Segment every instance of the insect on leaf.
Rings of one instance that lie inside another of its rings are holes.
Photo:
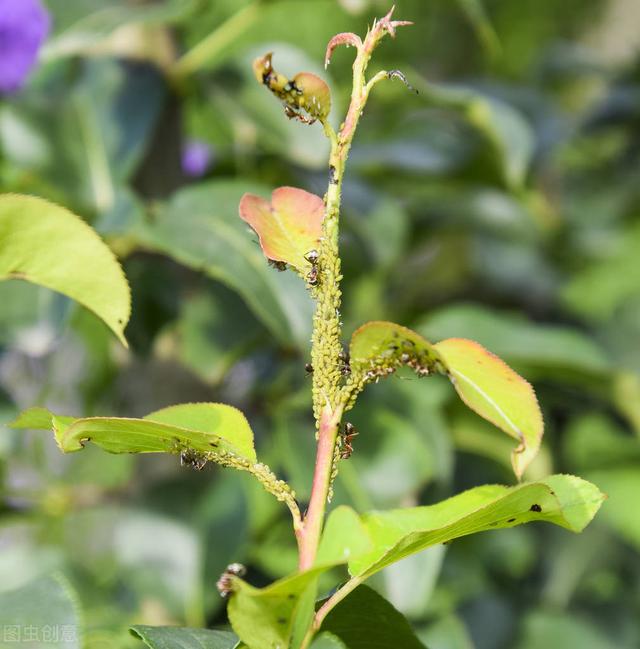
[[[240,201],[240,217],[254,229],[258,235],[263,252],[271,260],[288,263],[302,273],[309,270],[311,264],[305,257],[311,251],[319,247],[324,209],[324,204],[321,198],[301,189],[290,187],[280,187],[272,192],[271,202],[254,194],[245,194]]]
[[[173,406],[154,412],[141,419],[109,417],[96,417],[78,418],[58,416],[43,408],[33,408],[22,413],[10,426],[17,428],[52,428],[58,445],[63,452],[81,451],[87,441],[91,441],[110,453],[137,453],[162,452],[175,454],[187,449],[201,453],[228,453],[254,464],[256,457],[253,442],[253,434],[245,417],[240,411],[226,404],[210,403],[198,403]]]

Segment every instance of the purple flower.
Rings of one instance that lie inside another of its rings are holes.
[[[36,62],[39,49],[49,32],[50,24],[50,16],[39,0],[0,0],[0,93],[6,94],[15,92],[21,88]]]
[[[187,142],[183,148],[182,157],[182,169],[185,175],[190,177],[197,178],[203,176],[208,169],[211,163],[213,152],[211,147],[205,142],[196,140],[192,140]]]

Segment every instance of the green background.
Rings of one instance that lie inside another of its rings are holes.
[[[366,320],[389,319],[414,328],[434,342],[452,336],[473,337],[533,382],[547,423],[542,452],[525,477],[569,471],[593,481],[609,496],[595,522],[580,536],[541,524],[482,534],[428,550],[387,569],[369,582],[405,614],[430,649],[632,649],[640,645],[640,231],[640,69],[637,3],[619,0],[397,0],[396,16],[416,23],[381,45],[369,69],[401,69],[419,95],[393,80],[375,87],[356,136],[345,181],[341,244],[345,277],[343,315],[346,337]],[[223,401],[241,408],[253,425],[259,456],[294,485],[300,500],[308,499],[314,448],[309,379],[305,377],[312,305],[299,278],[263,265],[256,238],[237,217],[238,198],[247,190],[266,196],[276,185],[294,185],[322,195],[328,181],[322,128],[288,121],[275,99],[253,80],[252,58],[273,50],[276,68],[291,76],[302,69],[320,74],[332,85],[334,125],[348,104],[352,50],[337,49],[327,72],[321,68],[327,40],[340,30],[360,32],[389,6],[372,0],[275,0],[267,2],[176,0],[146,4],[97,0],[48,0],[55,29],[25,90],[0,102],[0,190],[42,196],[73,209],[97,229],[122,260],[134,297],[127,352],[94,316],[57,294],[14,280],[0,283],[0,423],[32,405],[44,405],[61,414],[136,416],[182,401]],[[112,456],[89,446],[80,455],[61,456],[50,434],[0,429],[0,599],[54,597],[63,623],[81,627],[84,648],[140,646],[126,631],[129,624],[223,625],[226,617],[214,581],[231,560],[249,565],[248,581],[262,586],[295,568],[295,548],[286,511],[245,477],[217,467],[193,472],[170,456]],[[444,380],[405,374],[368,388],[349,417],[358,430],[353,458],[341,465],[334,501],[360,510],[428,504],[478,484],[515,482],[510,467],[511,440],[460,405]],[[205,140],[214,150],[210,171],[200,179],[186,178],[179,165],[184,144],[191,139]],[[171,62],[207,38],[191,75],[171,76]]]

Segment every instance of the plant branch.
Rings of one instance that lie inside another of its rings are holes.
[[[326,195],[322,237],[318,257],[318,284],[313,289],[316,306],[313,323],[311,358],[313,369],[313,406],[318,432],[317,454],[309,508],[301,527],[295,531],[299,547],[299,570],[307,570],[314,564],[321,536],[326,508],[336,471],[338,433],[344,407],[342,364],[342,350],[340,313],[341,299],[340,282],[342,278],[338,242],[341,189],[346,163],[357,125],[372,87],[383,78],[395,76],[387,72],[379,73],[367,84],[366,70],[375,47],[386,34],[394,36],[396,27],[411,23],[404,21],[391,21],[392,9],[369,30],[364,42],[352,34],[341,34],[330,41],[325,59],[327,65],[334,49],[339,45],[356,45],[357,53],[353,66],[353,84],[350,104],[344,121],[337,135],[326,119],[322,120],[325,132],[331,143],[329,166],[329,182]],[[315,625],[301,646],[306,647],[328,611],[360,583],[356,580],[352,580],[327,601],[318,613]]]
[[[339,422],[342,414],[342,409],[334,412],[327,406],[323,411],[320,422],[316,461],[311,497],[308,511],[305,518],[303,527],[298,529],[296,534],[300,551],[299,558],[299,571],[310,569],[314,563],[318,547],[323,524],[327,500],[327,496],[329,492],[334,459],[334,452]]]

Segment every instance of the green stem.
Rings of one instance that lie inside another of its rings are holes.
[[[342,413],[341,409],[334,413],[327,406],[321,415],[314,476],[309,508],[302,527],[297,530],[297,536],[299,547],[299,571],[311,569],[315,560],[322,530],[328,495],[331,484],[334,456],[334,451],[339,423]]]
[[[201,68],[213,59],[217,55],[231,44],[255,22],[256,22],[260,12],[260,1],[256,0],[231,16],[206,37],[187,52],[173,64],[171,71],[171,75],[177,78],[182,78]]]
[[[317,456],[309,508],[302,525],[297,532],[299,551],[299,570],[309,569],[315,560],[322,530],[327,501],[331,490],[338,433],[345,401],[342,387],[341,358],[342,347],[340,314],[341,298],[340,282],[342,278],[338,244],[341,189],[347,159],[356,128],[373,83],[366,84],[365,72],[372,52],[382,36],[382,28],[370,32],[358,51],[353,67],[353,87],[350,104],[343,124],[337,135],[327,121],[322,122],[331,144],[330,165],[330,179],[325,199],[326,208],[323,223],[323,235],[319,252],[319,283],[315,290],[316,308],[314,315],[311,356],[313,371],[313,409],[318,428]]]
[[[324,603],[316,613],[312,625],[308,630],[299,649],[307,649],[312,641],[315,634],[319,631],[323,621],[330,611],[340,602],[344,599],[365,580],[357,577],[350,580],[339,589],[328,599]]]
[[[357,43],[357,55],[353,65],[353,86],[350,104],[343,124],[337,135],[325,119],[322,124],[331,143],[329,174],[330,178],[326,195],[322,238],[318,257],[319,283],[315,289],[316,309],[314,314],[311,356],[313,368],[313,407],[318,429],[317,455],[309,507],[302,524],[296,531],[299,549],[299,570],[308,570],[315,562],[324,522],[327,501],[331,492],[337,458],[336,445],[343,411],[349,395],[343,389],[341,354],[342,350],[340,312],[341,298],[340,282],[342,278],[338,244],[341,189],[346,163],[355,132],[371,89],[379,81],[390,76],[387,72],[381,72],[366,83],[366,69],[374,49],[385,34],[395,35],[395,27],[410,23],[390,21],[393,8],[384,18],[376,22],[363,42],[355,35],[342,39],[341,43]],[[360,584],[362,580],[352,579],[333,595],[319,610],[299,649],[307,649],[328,612]],[[327,60],[336,44],[331,42],[327,51]]]

